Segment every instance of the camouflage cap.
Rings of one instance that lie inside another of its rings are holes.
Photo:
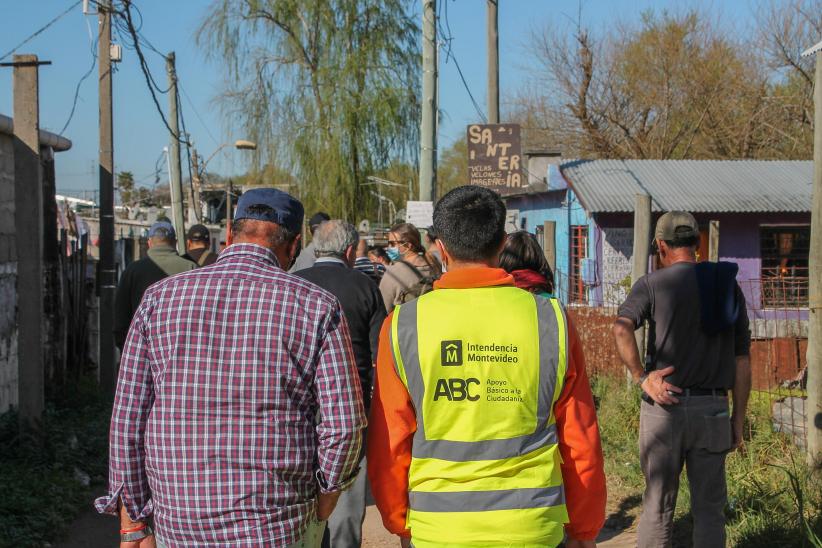
[[[683,211],[672,211],[664,214],[657,220],[654,239],[658,240],[671,241],[678,238],[699,237],[699,229],[697,221],[691,213]]]

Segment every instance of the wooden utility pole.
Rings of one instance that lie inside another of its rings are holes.
[[[102,0],[98,5],[99,34],[98,45],[99,89],[99,216],[100,221],[98,278],[99,304],[99,361],[100,383],[105,392],[113,393],[117,379],[117,367],[115,361],[114,340],[112,327],[114,323],[114,310],[117,275],[114,253],[114,173],[112,97],[112,79],[110,49],[111,41],[111,0]]]
[[[424,201],[434,201],[436,196],[437,137],[436,132],[438,106],[437,101],[437,92],[438,66],[436,36],[436,0],[423,0],[423,85],[421,133],[419,200]]]
[[[192,147],[191,151],[192,169],[192,183],[190,187],[190,200],[191,204],[189,207],[189,223],[201,222],[202,218],[200,199],[200,192],[201,178],[199,160],[196,148]]]
[[[807,406],[806,410],[808,461],[812,466],[822,465],[822,48],[815,52],[816,61],[814,95],[815,112],[814,135],[814,176],[811,221],[811,235],[809,265],[809,307],[807,369],[808,373],[807,388]]]
[[[44,308],[43,291],[43,185],[40,152],[39,131],[39,64],[48,64],[39,62],[37,55],[14,55],[13,62],[2,65],[13,67],[13,121],[15,238],[17,269],[16,287],[17,295],[18,361],[18,398],[20,426],[24,429],[38,428],[44,408],[44,344],[43,321]]]
[[[543,249],[544,255],[553,273],[556,277],[556,221],[545,221],[543,224]]]
[[[498,124],[500,119],[499,112],[499,49],[498,26],[498,0],[487,0],[487,40],[488,90],[488,124]]]
[[[648,269],[651,237],[651,220],[652,216],[651,205],[651,197],[646,194],[636,194],[635,199],[633,242],[632,273],[631,280],[632,286],[643,276],[647,274]],[[644,366],[645,358],[645,326],[643,325],[636,330],[635,334],[641,360]],[[629,371],[628,376],[630,382],[631,376]]]
[[[720,226],[720,222],[716,220],[711,220],[709,226],[709,247],[708,258],[710,262],[719,262],[719,248]]]
[[[177,250],[180,255],[185,254],[185,228],[182,198],[182,186],[180,140],[181,135],[179,129],[177,81],[174,52],[170,52],[166,57],[166,63],[169,85],[169,98],[170,108],[168,121],[171,129],[169,154],[170,158],[171,200],[172,220],[177,237]]]

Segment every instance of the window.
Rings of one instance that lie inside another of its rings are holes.
[[[569,303],[585,304],[587,301],[587,292],[583,277],[582,267],[583,259],[587,258],[588,240],[588,227],[583,225],[571,226],[570,255],[571,260],[569,282]]]
[[[761,271],[762,285],[762,307],[808,307],[808,276],[810,237],[810,226],[769,226],[760,228]]]

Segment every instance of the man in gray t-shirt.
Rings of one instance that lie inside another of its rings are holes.
[[[750,335],[744,297],[735,279],[738,268],[734,263],[696,263],[696,247],[699,241],[699,228],[693,216],[686,212],[668,212],[659,219],[655,233],[655,242],[663,268],[639,279],[618,312],[614,332],[620,356],[643,391],[640,420],[640,461],[646,484],[638,533],[638,547],[670,546],[676,498],[682,467],[686,465],[691,497],[694,546],[725,546],[724,507],[727,501],[725,478],[725,455],[741,444],[745,412],[751,384],[749,353]],[[642,363],[633,332],[647,321],[649,326],[647,367]],[[733,393],[733,415],[729,414],[728,391]]]

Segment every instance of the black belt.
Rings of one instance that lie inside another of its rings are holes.
[[[693,396],[727,396],[728,393],[726,389],[722,388],[716,389],[694,388],[685,388],[681,395],[686,397]]]
[[[722,388],[716,389],[694,388],[684,388],[682,393],[678,393],[670,392],[671,395],[678,398],[681,397],[707,396],[722,397],[726,397],[728,393],[727,389]],[[644,392],[643,391],[641,396],[643,400],[652,405],[655,403],[653,399]]]

